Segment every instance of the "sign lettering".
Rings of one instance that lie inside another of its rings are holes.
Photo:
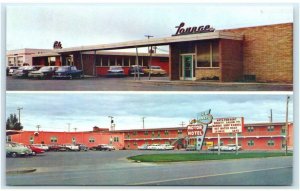
[[[211,124],[212,128],[212,133],[237,133],[242,132],[242,130],[244,126],[244,121],[243,117],[236,117],[231,118],[217,118],[213,119]]]
[[[205,25],[204,27],[204,25],[197,27],[196,26],[192,27],[188,27],[185,29],[183,28],[185,24],[183,21],[179,26],[176,26],[177,30],[175,34],[172,36],[183,35],[189,34],[202,33],[213,32],[216,30],[209,25]]]

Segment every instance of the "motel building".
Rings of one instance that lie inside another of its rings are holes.
[[[89,147],[95,146],[99,144],[106,144],[113,145],[118,150],[136,150],[140,146],[144,144],[170,144],[175,146],[175,149],[180,149],[184,148],[188,145],[196,145],[196,137],[187,137],[187,127],[176,127],[166,128],[144,129],[120,130],[110,130],[107,128],[94,127],[92,131],[74,132],[27,131],[22,131],[18,134],[11,135],[7,136],[7,141],[22,143],[26,145],[31,144],[46,144],[50,145],[57,144],[73,144],[77,143],[84,144]],[[288,123],[288,133],[286,130],[286,123],[254,123],[244,125],[241,133],[238,133],[238,143],[242,148],[244,150],[266,150],[279,151],[285,149],[285,139],[287,135],[288,149],[293,150],[293,123]],[[208,126],[202,148],[202,150],[208,150],[208,144],[218,145],[218,135],[212,132],[212,128]],[[220,145],[235,144],[236,135],[233,133],[220,133]]]
[[[32,65],[75,65],[79,69],[83,70],[85,75],[99,76],[104,74],[109,66],[114,65],[119,65],[125,67],[125,73],[128,66],[138,64],[144,66],[155,65],[159,65],[168,72],[169,80],[189,80],[206,81],[229,82],[259,82],[282,83],[293,84],[293,23],[287,23],[259,26],[232,29],[216,30],[209,25],[201,26],[189,26],[184,23],[179,23],[174,30],[174,34],[163,38],[154,38],[116,43],[74,47],[66,48],[55,48],[50,53],[35,54],[32,59]],[[156,55],[153,50],[161,46],[167,46],[170,52],[166,55]],[[139,53],[137,48],[148,48],[152,54],[148,53]],[[123,49],[135,49],[134,53],[124,53]],[[109,53],[110,50],[119,51],[118,53]],[[138,56],[138,62],[135,61]]]

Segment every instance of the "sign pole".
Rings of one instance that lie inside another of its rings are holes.
[[[218,155],[220,155],[220,134],[218,132]]]
[[[236,155],[238,155],[238,133],[236,133]]]

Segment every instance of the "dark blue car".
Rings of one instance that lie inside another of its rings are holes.
[[[58,79],[68,79],[79,78],[83,78],[83,74],[82,70],[77,70],[76,66],[63,66],[59,67],[55,73],[55,76],[54,74],[53,78]]]

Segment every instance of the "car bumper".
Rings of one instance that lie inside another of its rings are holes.
[[[123,77],[126,75],[123,73],[109,73],[105,76],[108,77]]]

